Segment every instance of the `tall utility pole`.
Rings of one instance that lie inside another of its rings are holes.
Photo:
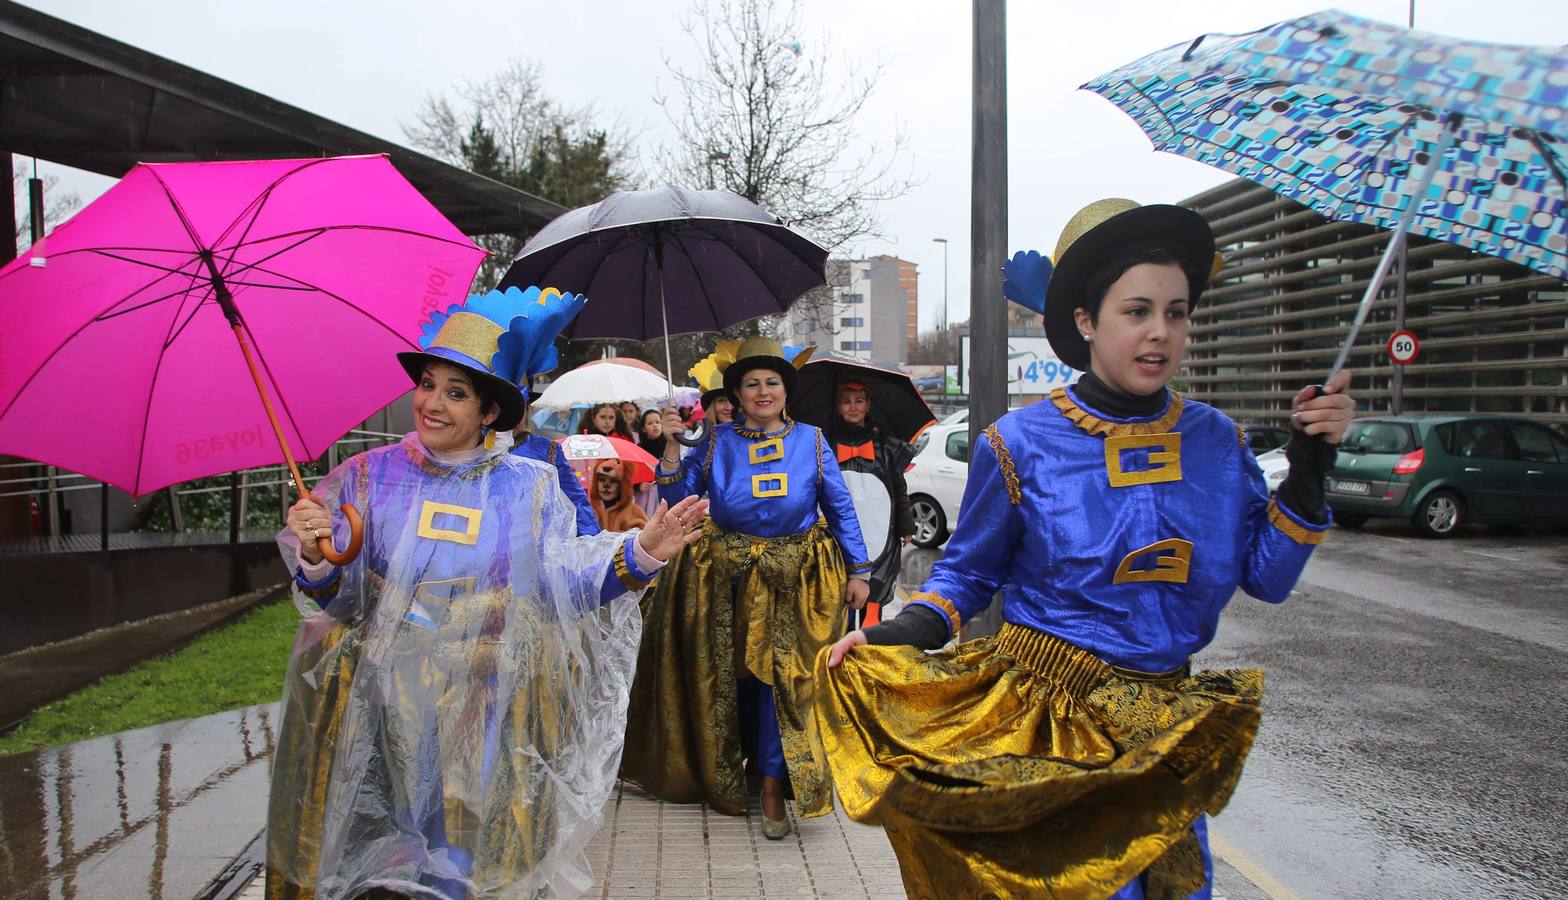
[[[1007,216],[1006,35],[1004,0],[973,0],[973,100],[970,305],[971,348],[968,358],[970,448],[976,448],[983,439],[982,431],[1006,411],[1006,310],[1002,292],[1002,263],[1007,257]],[[995,602],[971,623],[970,637],[993,634],[1000,625],[999,603]]]
[[[952,363],[952,354],[949,340],[948,313],[948,238],[933,238],[933,242],[941,243],[943,250],[943,285],[941,317],[938,325],[942,338],[942,362],[944,366],[944,394],[946,393],[945,366]]]

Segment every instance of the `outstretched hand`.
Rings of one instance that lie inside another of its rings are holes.
[[[1342,369],[1327,385],[1304,387],[1293,399],[1292,425],[1307,434],[1319,437],[1330,444],[1338,444],[1343,436],[1355,414],[1355,401],[1347,392],[1353,373]]]
[[[663,500],[637,537],[640,548],[659,561],[666,561],[682,548],[694,542],[701,535],[701,527],[708,511],[708,500],[691,495],[671,507]]]
[[[867,645],[868,641],[863,631],[857,629],[842,638],[832,645],[829,652],[828,663],[828,668],[836,668],[841,665],[848,652],[854,647]]]

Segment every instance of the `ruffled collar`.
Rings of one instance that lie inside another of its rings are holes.
[[[1165,398],[1153,397],[1164,400],[1161,408],[1145,416],[1117,417],[1088,405],[1080,395],[1070,387],[1062,387],[1054,390],[1050,396],[1052,402],[1076,427],[1091,435],[1112,436],[1162,434],[1172,430],[1180,418],[1184,404],[1180,395],[1167,387]],[[1126,399],[1135,395],[1121,394]]]
[[[784,423],[782,427],[774,431],[768,432],[747,428],[738,421],[732,421],[732,427],[739,436],[751,440],[759,440],[767,438],[781,438],[787,436],[793,429],[796,423],[786,415],[781,418]]]
[[[429,474],[440,476],[456,475],[463,478],[478,477],[486,473],[502,460],[507,451],[482,444],[469,450],[448,452],[431,450],[424,445],[415,432],[410,432],[401,443],[410,461]]]

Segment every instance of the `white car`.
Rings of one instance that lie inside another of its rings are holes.
[[[1271,495],[1275,494],[1286,476],[1289,468],[1289,463],[1282,446],[1260,454],[1255,458],[1262,470],[1268,491]]]
[[[956,523],[960,504],[967,480],[969,456],[969,427],[967,423],[932,425],[916,442],[916,453],[905,475],[915,526],[913,541],[917,546],[931,548],[940,546],[947,540],[951,526]]]

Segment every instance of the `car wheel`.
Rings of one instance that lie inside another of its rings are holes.
[[[911,500],[911,510],[915,525],[915,531],[911,541],[921,548],[934,548],[939,546],[948,538],[944,514],[939,504],[931,497],[924,495],[915,495]]]
[[[1335,513],[1334,520],[1337,525],[1349,529],[1359,529],[1365,524],[1369,517],[1364,515],[1352,514],[1345,514]]]
[[[1420,502],[1412,518],[1416,531],[1424,536],[1438,538],[1453,536],[1466,517],[1459,497],[1450,491],[1439,490],[1431,493]]]

